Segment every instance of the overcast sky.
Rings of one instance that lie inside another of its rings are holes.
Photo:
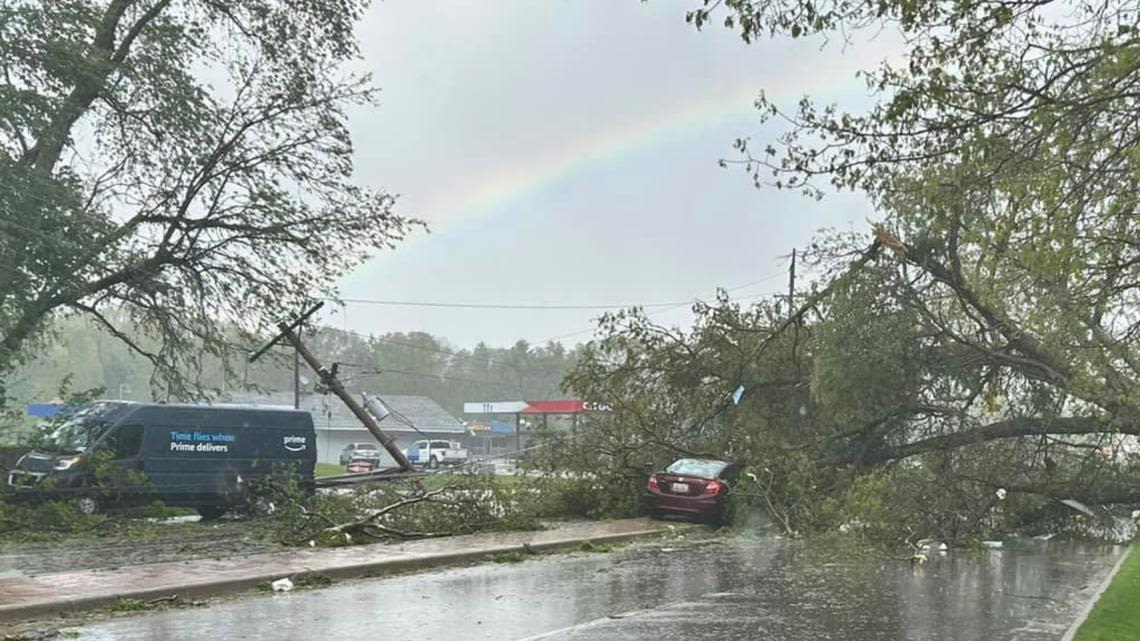
[[[399,194],[399,212],[426,220],[432,229],[378,256],[343,280],[342,295],[354,299],[514,305],[621,305],[674,302],[711,297],[719,285],[746,299],[786,288],[787,253],[823,227],[860,228],[871,210],[859,196],[839,195],[815,202],[793,194],[754,189],[742,170],[718,168],[718,158],[733,158],[732,140],[750,135],[759,144],[774,132],[760,127],[752,102],[760,90],[787,106],[806,94],[854,106],[866,103],[866,92],[854,71],[876,65],[888,49],[882,38],[841,49],[816,42],[769,41],[746,46],[736,34],[712,25],[699,33],[683,21],[687,2],[620,0],[563,1],[389,0],[374,4],[360,27],[364,64],[382,90],[381,107],[351,113],[360,182]],[[496,345],[558,338],[569,344],[587,339],[597,310],[492,310],[350,304],[325,316],[330,325],[368,332],[427,330],[465,348],[480,340]],[[684,324],[689,313],[682,307],[656,314],[662,322]]]

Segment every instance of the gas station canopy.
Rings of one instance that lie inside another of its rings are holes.
[[[464,414],[562,414],[571,415],[594,411],[599,411],[603,408],[595,404],[578,399],[563,399],[559,400],[521,401],[469,402],[464,404]]]

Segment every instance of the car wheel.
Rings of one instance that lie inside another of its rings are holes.
[[[710,521],[711,524],[717,528],[728,527],[732,525],[734,520],[735,514],[734,503],[730,498],[720,505],[719,509]]]
[[[102,507],[98,499],[93,496],[83,496],[75,500],[76,510],[82,514],[87,515],[94,515],[99,513]]]
[[[222,517],[227,511],[226,507],[218,505],[203,505],[197,506],[196,510],[203,520],[209,521],[216,520]]]
[[[642,497],[640,506],[641,508],[641,513],[643,514],[652,520],[660,520],[664,517],[662,511],[655,506],[647,497]]]
[[[429,468],[433,470],[439,468],[439,462],[436,456],[431,456],[429,463]]]

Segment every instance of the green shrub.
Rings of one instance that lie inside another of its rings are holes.
[[[36,504],[18,504],[6,503],[0,504],[0,537],[12,540],[33,541],[54,539],[64,535],[91,532],[109,525],[109,517],[101,514],[89,515],[79,512],[71,501],[50,501]]]
[[[535,479],[529,479],[519,488],[524,509],[538,518],[553,518],[570,517],[595,519],[632,517],[638,513],[638,501],[641,491],[641,483],[628,479],[613,479],[540,477]]]

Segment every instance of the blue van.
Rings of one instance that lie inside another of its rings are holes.
[[[35,449],[22,457],[7,477],[17,497],[39,500],[74,499],[81,512],[93,513],[107,507],[121,507],[159,500],[170,506],[194,507],[206,518],[215,518],[241,501],[249,481],[285,470],[295,472],[303,487],[312,488],[316,458],[316,438],[311,414],[299,410],[269,407],[148,404],[114,401],[97,401],[80,407],[42,438]],[[104,487],[92,467],[83,463],[102,455],[132,483]]]

